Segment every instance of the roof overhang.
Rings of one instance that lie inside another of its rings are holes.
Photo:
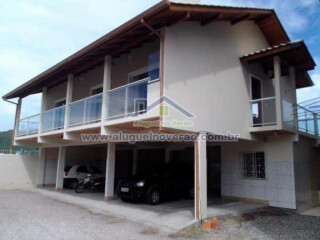
[[[273,56],[279,55],[281,60],[282,74],[287,76],[289,67],[295,67],[296,73],[296,87],[300,88],[312,86],[314,85],[307,71],[313,70],[315,68],[316,64],[303,40],[296,40],[298,41],[284,43],[258,51],[244,55],[239,59],[243,62],[250,63],[259,62],[264,68],[266,72],[273,69]]]
[[[67,74],[80,74],[97,65],[102,64],[106,55],[110,55],[116,57],[137,47],[146,42],[150,41],[158,37],[142,24],[142,19],[155,29],[160,30],[165,27],[169,27],[180,21],[198,21],[203,26],[213,21],[230,21],[232,25],[244,20],[254,21],[258,25],[268,41],[270,45],[274,45],[290,41],[275,12],[271,9],[247,8],[219,6],[177,3],[164,0],[119,27],[62,61],[10,92],[2,97],[5,99],[10,99],[18,97],[24,97],[35,93],[39,93],[43,87],[49,87],[54,86],[67,79]]]

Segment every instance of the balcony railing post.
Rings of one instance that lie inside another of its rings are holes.
[[[305,114],[305,123],[306,131],[308,134],[308,121],[307,116],[307,112],[304,108]]]
[[[125,116],[127,116],[128,112],[128,96],[129,92],[128,88],[130,87],[126,87],[125,94]]]
[[[84,106],[83,119],[83,123],[87,122],[86,121],[86,110],[87,100],[84,101]]]
[[[319,129],[318,126],[319,128],[318,123],[318,115],[315,113],[313,113],[314,119],[315,134],[317,136],[319,136]]]

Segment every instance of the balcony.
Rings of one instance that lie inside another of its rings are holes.
[[[101,116],[102,102],[103,94],[98,94],[93,96],[73,102],[69,105],[69,118],[68,127],[72,127],[77,126],[86,125],[99,122],[101,121]]]
[[[319,127],[320,125],[320,115],[305,108],[299,105],[285,99],[282,99],[281,104],[282,124],[280,127],[277,121],[277,116],[276,97],[270,97],[268,98],[252,100],[250,101],[251,109],[251,132],[281,131],[296,132],[316,138],[320,137]]]
[[[140,114],[146,112],[147,105],[147,101],[148,83],[151,78],[147,78],[121,87],[113,89],[107,92],[107,114],[106,118],[109,119],[117,118],[131,115]]]
[[[58,130],[64,128],[65,110],[65,106],[63,106],[43,112],[42,121],[42,133],[51,131]]]
[[[20,119],[18,125],[17,136],[19,137],[31,135],[38,134],[39,126],[40,114],[38,114],[22,119]]]

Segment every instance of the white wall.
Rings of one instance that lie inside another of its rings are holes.
[[[32,187],[36,185],[37,163],[39,156],[33,156],[11,155],[0,155],[0,169],[2,170],[0,176],[0,189],[20,189]]]
[[[192,130],[197,131],[206,131],[216,133],[225,133],[229,131],[240,133],[242,138],[247,139],[252,139],[249,132],[250,120],[250,106],[248,102],[250,98],[248,72],[240,62],[239,57],[243,55],[269,46],[263,34],[258,27],[252,22],[244,21],[236,25],[232,25],[228,22],[214,22],[202,28],[198,23],[187,22],[181,23],[167,29],[165,33],[164,62],[164,94],[180,104],[197,117],[193,119],[194,125]],[[174,119],[178,117],[173,114],[170,118]],[[180,129],[191,130],[187,126]]]
[[[257,143],[245,141],[241,141],[237,143],[230,143],[222,144],[221,150],[222,162],[221,169],[222,195],[225,196],[263,200],[269,201],[270,206],[287,208],[292,209],[296,209],[294,172],[293,155],[293,145],[291,136],[283,136],[279,137],[269,137],[267,143]],[[255,152],[257,151],[261,151],[265,152],[266,163],[265,163],[266,179],[262,180],[248,179],[243,177],[243,173],[242,152]]]

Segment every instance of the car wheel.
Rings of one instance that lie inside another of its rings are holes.
[[[160,203],[161,195],[159,190],[157,189],[151,189],[149,193],[148,192],[147,200],[148,204],[152,205],[156,205]]]
[[[75,189],[78,184],[78,180],[75,179],[73,180],[72,181],[69,185],[69,188],[74,189]]]
[[[194,187],[190,187],[188,191],[188,196],[190,199],[194,199],[195,193]]]

